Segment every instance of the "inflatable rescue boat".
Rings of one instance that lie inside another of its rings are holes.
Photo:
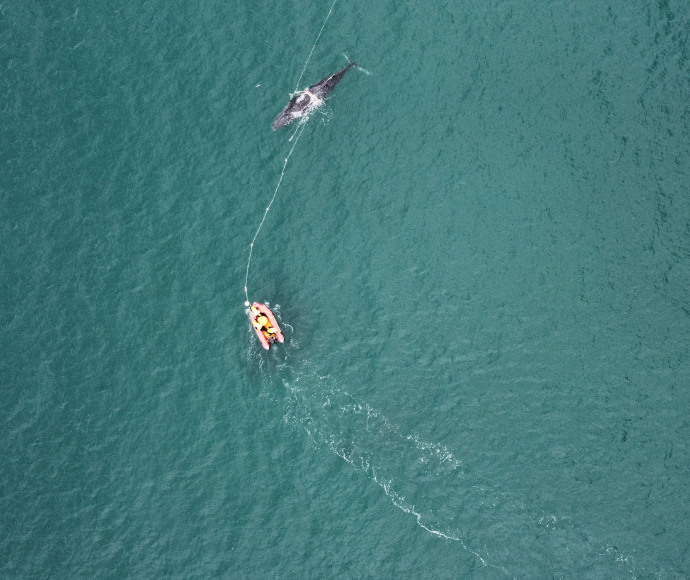
[[[252,325],[264,349],[268,350],[271,344],[277,342],[284,343],[284,337],[276,320],[272,312],[266,305],[254,301],[251,307],[249,314]]]

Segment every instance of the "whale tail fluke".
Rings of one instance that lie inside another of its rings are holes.
[[[348,65],[361,71],[368,75],[372,74],[366,69],[362,67],[356,62],[351,60],[349,56],[345,53],[342,53],[342,54],[348,62]]]

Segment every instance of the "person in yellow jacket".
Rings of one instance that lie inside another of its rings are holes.
[[[268,318],[264,315],[262,314],[256,318],[255,326],[260,329],[268,331],[268,329],[270,325]]]
[[[275,342],[276,338],[276,329],[270,323],[268,317],[263,314],[258,308],[251,306],[251,312],[254,317],[254,321],[253,324],[256,329],[263,332],[269,342]]]

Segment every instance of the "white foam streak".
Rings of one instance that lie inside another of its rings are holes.
[[[415,434],[404,434],[384,416],[369,404],[360,402],[326,378],[315,373],[298,376],[291,381],[284,380],[288,408],[283,417],[286,423],[299,424],[315,443],[324,445],[355,470],[362,473],[380,488],[395,507],[413,517],[420,528],[439,539],[456,542],[485,566],[494,568],[509,575],[505,568],[493,564],[485,557],[467,544],[451,523],[453,517],[443,505],[440,511],[430,505],[425,508],[418,507],[415,501],[410,501],[399,489],[401,485],[412,491],[420,471],[432,487],[446,484],[463,486],[462,463],[442,444],[424,440]],[[424,503],[433,502],[422,489],[414,493]],[[303,391],[301,381],[308,378]],[[412,483],[406,481],[409,476]]]

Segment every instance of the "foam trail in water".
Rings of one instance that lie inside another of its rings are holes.
[[[268,352],[268,357],[257,347],[247,353],[251,361],[259,353],[259,372],[263,376],[261,396],[270,399],[282,408],[283,420],[287,425],[301,429],[319,446],[324,446],[378,486],[394,506],[411,516],[421,529],[439,539],[455,543],[485,567],[494,569],[501,575],[512,576],[511,570],[550,570],[552,576],[566,576],[576,570],[585,570],[603,577],[614,575],[636,578],[639,572],[632,556],[623,553],[610,542],[598,539],[594,528],[586,529],[572,517],[544,512],[534,505],[529,506],[501,488],[506,482],[494,481],[492,464],[468,465],[444,445],[401,428],[370,404],[352,395],[333,378],[322,373],[313,361],[296,360],[299,347],[292,333],[288,333],[285,347]],[[283,326],[280,306],[273,304],[272,309]]]
[[[401,429],[371,405],[351,395],[328,375],[323,376],[312,361],[296,361],[291,357],[299,346],[288,336],[288,343],[260,368],[265,378],[261,394],[282,406],[285,424],[303,429],[316,444],[324,446],[377,485],[397,508],[412,516],[420,528],[438,538],[453,542],[472,555],[484,566],[497,570],[501,575],[512,576],[510,569],[529,570],[537,562],[541,565],[554,565],[554,576],[582,568],[584,561],[591,569],[605,575],[613,569],[635,579],[637,573],[633,560],[605,542],[596,541],[591,530],[584,531],[580,525],[567,516],[535,515],[535,510],[501,489],[499,483],[485,479],[476,466],[468,466],[445,446]],[[277,389],[276,379],[280,379],[285,390]],[[274,305],[274,310],[280,318],[280,308]]]
[[[283,419],[290,425],[299,425],[318,444],[327,446],[331,451],[377,484],[396,507],[415,518],[416,523],[427,532],[439,538],[456,542],[473,555],[485,566],[493,567],[508,575],[504,567],[492,563],[488,557],[469,545],[458,529],[457,511],[444,504],[444,496],[449,490],[466,487],[476,493],[479,489],[470,483],[463,472],[462,463],[442,444],[427,441],[412,433],[405,433],[369,404],[358,400],[326,376],[319,376],[307,363],[302,371],[283,379],[286,406]],[[437,499],[432,499],[426,492],[431,489]],[[480,502],[490,504],[488,498],[484,497]]]

